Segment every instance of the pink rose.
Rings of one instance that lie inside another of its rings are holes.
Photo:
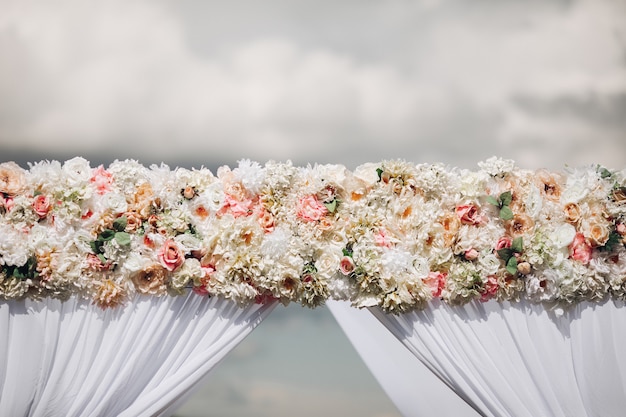
[[[495,249],[497,251],[502,249],[509,248],[512,246],[512,240],[508,237],[504,236],[500,238],[496,244]]]
[[[305,197],[300,198],[297,204],[297,216],[308,222],[318,221],[324,217],[328,212],[327,208],[323,204],[318,201],[317,197],[313,195],[310,195]]]
[[[591,258],[592,250],[591,245],[588,244],[583,234],[581,233],[577,233],[574,238],[573,242],[569,246],[570,257],[584,264],[588,264]]]
[[[348,275],[354,271],[355,266],[352,258],[348,256],[344,256],[341,260],[340,263],[340,269],[342,273],[343,274],[347,276]]]
[[[184,260],[184,255],[177,245],[176,242],[171,239],[167,239],[164,244],[162,248],[158,252],[158,258],[162,266],[170,272],[175,270],[183,264]]]
[[[101,165],[93,170],[93,174],[90,181],[94,186],[97,193],[101,195],[105,194],[110,191],[113,183],[113,178],[111,173],[104,169],[105,168]]]
[[[487,281],[484,286],[483,293],[482,291],[480,301],[484,302],[489,300],[493,298],[497,293],[499,287],[497,278],[494,274],[487,277]]]
[[[471,204],[468,205],[462,205],[456,207],[456,214],[459,219],[463,224],[476,225],[482,223],[483,219],[479,214],[477,206]]]
[[[8,197],[4,198],[1,192],[0,195],[0,207],[4,207],[6,211],[6,212],[10,212],[14,206],[14,201],[12,197]]]
[[[464,258],[469,261],[471,261],[476,259],[479,257],[479,253],[476,249],[472,248],[464,252]]]
[[[626,224],[622,223],[618,223],[616,226],[616,230],[619,235],[624,236],[626,235]]]
[[[440,297],[443,289],[445,285],[447,273],[435,272],[430,272],[427,278],[423,279],[423,281],[430,290],[433,297]]]
[[[38,194],[33,200],[32,205],[33,209],[37,215],[41,218],[45,218],[50,210],[50,199],[46,196],[42,194]]]

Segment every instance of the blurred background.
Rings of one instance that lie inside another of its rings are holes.
[[[281,0],[216,2],[199,0],[21,1],[0,0],[0,161],[15,160],[27,168],[27,162],[84,156],[95,166],[121,159],[188,167],[235,165],[238,159],[293,161],[297,165],[338,162],[352,170],[361,163],[400,158],[415,162],[440,162],[469,169],[492,155],[515,159],[520,167],[557,169],[598,163],[612,169],[626,169],[626,0],[481,0],[469,2],[458,0]],[[205,386],[181,409],[177,416],[316,416],[323,415],[398,416],[397,411],[370,375],[327,310],[311,311],[296,306],[280,307],[217,368]]]

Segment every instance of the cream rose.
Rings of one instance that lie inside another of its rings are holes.
[[[0,194],[4,193],[10,196],[14,196],[23,192],[26,187],[26,180],[25,171],[18,165],[14,162],[8,162],[0,164]]]

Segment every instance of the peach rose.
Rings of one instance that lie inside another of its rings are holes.
[[[127,223],[125,229],[126,232],[130,233],[134,233],[138,231],[142,227],[143,223],[143,219],[138,213],[133,211],[129,211],[124,214],[127,219]]]
[[[573,242],[569,246],[570,257],[584,264],[588,264],[591,258],[592,250],[591,246],[587,242],[583,234],[577,233],[574,238]]]
[[[586,228],[586,234],[588,238],[589,242],[592,246],[599,247],[604,246],[607,242],[609,238],[610,232],[608,225],[604,222],[593,221],[588,224]]]
[[[458,218],[454,214],[450,213],[445,213],[438,221],[442,226],[444,230],[443,237],[445,246],[450,247],[454,243],[454,239],[458,231],[460,222]]]
[[[47,215],[51,207],[50,203],[50,199],[46,196],[42,194],[38,194],[33,200],[32,205],[34,212],[41,218],[45,218]]]
[[[462,205],[456,207],[456,214],[459,219],[463,224],[476,225],[483,223],[483,217],[479,214],[478,207],[472,204],[468,205]]]
[[[312,195],[309,195],[304,197],[300,198],[297,204],[297,216],[304,220],[309,222],[318,221],[328,213],[327,208],[323,204],[319,202],[316,196]]]
[[[261,205],[261,209],[258,212],[258,222],[261,227],[265,233],[270,233],[274,231],[275,227],[274,217],[271,212],[267,211]]]
[[[23,192],[26,187],[26,181],[25,170],[14,162],[8,162],[0,164],[0,194],[5,194],[9,196],[14,196]]]
[[[446,281],[447,273],[437,272],[433,272],[431,271],[426,278],[423,279],[424,284],[429,288],[431,293],[433,297],[440,297],[443,289],[445,286]]]
[[[565,219],[568,223],[576,225],[580,219],[581,214],[580,211],[580,207],[575,203],[568,203],[564,208],[565,215]]]
[[[164,244],[158,252],[158,258],[162,266],[169,271],[174,271],[181,266],[184,261],[184,254],[177,245],[175,241],[171,239],[167,239]]]

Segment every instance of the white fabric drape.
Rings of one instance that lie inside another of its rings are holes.
[[[428,369],[392,334],[367,310],[352,308],[349,302],[332,300],[328,300],[326,304],[351,343],[388,396],[404,417],[448,416],[461,417],[478,417],[477,413]]]
[[[241,308],[231,301],[215,298],[208,299],[191,293],[178,297],[137,297],[126,306],[104,311],[84,300],[71,299],[65,302],[51,299],[40,301],[7,301],[0,304],[0,416],[62,417],[73,416],[115,417],[168,416],[175,411],[210,370],[269,314],[275,305],[253,305]]]
[[[626,311],[623,303],[611,301],[601,304],[581,303],[559,315],[549,311],[544,306],[527,303],[499,303],[493,301],[485,303],[474,302],[461,307],[452,307],[442,302],[435,302],[425,310],[396,316],[387,314],[375,308],[371,311],[415,356],[464,399],[484,416],[556,416],[596,416],[600,417],[623,416],[626,409],[626,360],[622,352],[626,344]]]

